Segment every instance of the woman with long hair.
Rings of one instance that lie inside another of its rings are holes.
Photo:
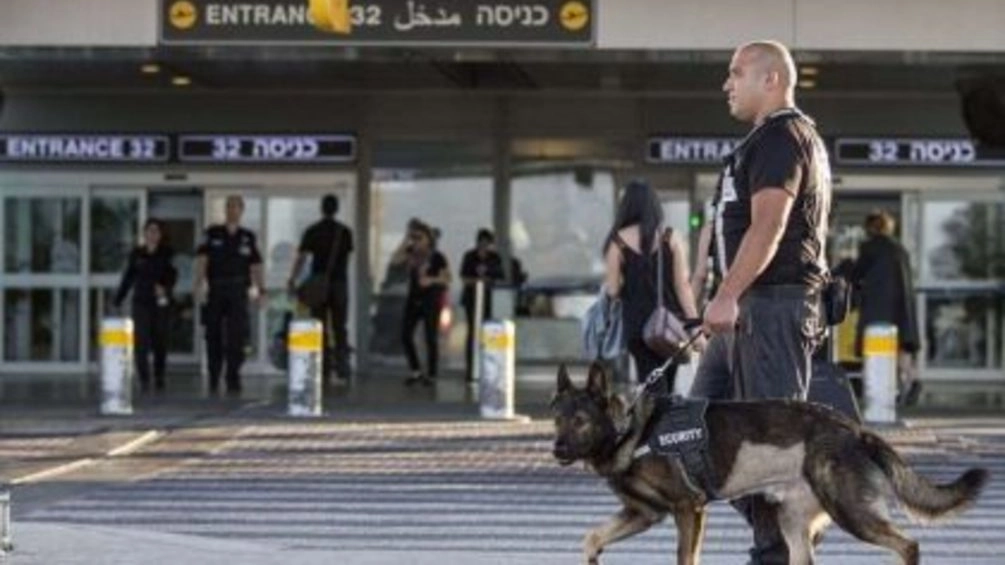
[[[677,236],[669,229],[664,232],[662,207],[654,190],[644,181],[632,181],[626,186],[617,211],[614,224],[604,246],[606,270],[604,283],[607,294],[621,300],[625,344],[635,363],[638,380],[643,380],[655,369],[668,360],[647,347],[643,339],[643,329],[647,320],[656,308],[659,296],[656,292],[661,292],[664,306],[680,318],[697,318],[697,311],[689,280],[689,269],[686,249]],[[664,378],[653,391],[658,394],[672,392],[678,365],[672,364],[664,374]],[[663,275],[663,289],[657,289],[659,257],[657,253],[662,253]]]

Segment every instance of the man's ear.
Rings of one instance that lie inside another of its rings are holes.
[[[590,366],[586,389],[591,396],[598,399],[607,400],[611,394],[609,377],[604,367],[601,363],[595,362]]]
[[[561,394],[572,389],[573,385],[566,367],[565,364],[561,364],[559,368],[557,380],[557,394]]]

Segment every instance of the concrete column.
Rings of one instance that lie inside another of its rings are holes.
[[[369,359],[369,342],[371,334],[370,308],[372,301],[373,276],[370,269],[371,189],[373,158],[373,136],[370,125],[369,113],[372,109],[369,100],[362,100],[358,105],[359,120],[357,130],[357,156],[356,173],[357,177],[355,223],[356,229],[354,234],[355,244],[354,257],[356,269],[355,302],[356,329],[354,343],[358,367],[367,367]]]
[[[493,193],[492,197],[493,215],[493,228],[496,235],[497,249],[502,259],[504,272],[508,281],[512,275],[510,259],[512,255],[510,228],[512,220],[512,188],[511,179],[512,169],[511,138],[509,128],[509,99],[500,96],[496,101],[494,113],[493,138]]]

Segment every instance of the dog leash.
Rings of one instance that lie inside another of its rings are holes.
[[[670,366],[683,360],[684,356],[704,333],[700,328],[702,321],[701,319],[689,319],[684,321],[684,325],[685,329],[700,327],[679,349],[675,354],[670,357],[660,366],[651,371],[644,381],[635,386],[632,398],[628,408],[628,413],[631,413],[640,398],[657,382],[662,379],[665,373]]]

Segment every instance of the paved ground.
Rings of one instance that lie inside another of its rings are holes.
[[[379,564],[456,562],[473,564],[576,563],[582,534],[617,508],[614,500],[598,479],[579,467],[559,468],[550,457],[550,424],[540,419],[528,424],[480,422],[465,410],[446,409],[446,417],[424,412],[384,419],[377,413],[340,414],[321,421],[293,421],[281,417],[278,406],[206,404],[145,410],[145,416],[108,423],[100,418],[77,434],[47,418],[52,429],[33,434],[25,423],[13,433],[10,418],[0,417],[0,457],[12,462],[48,452],[60,465],[82,453],[89,462],[56,475],[28,480],[13,487],[15,551],[2,562],[18,565],[217,563],[308,565],[324,563]],[[1005,475],[1005,419],[957,419],[912,419],[910,427],[885,432],[919,469],[937,480],[948,480],[970,465],[988,466],[996,476],[979,505],[956,521],[930,528],[907,527],[921,542],[925,563],[997,565],[1005,554],[1005,485],[997,478]],[[704,564],[742,563],[749,534],[735,513],[722,503],[711,508]],[[605,556],[607,563],[640,564],[672,562],[674,535],[669,524],[615,546]],[[893,562],[888,556],[830,529],[819,563],[857,565]],[[114,442],[127,449],[109,455]]]

